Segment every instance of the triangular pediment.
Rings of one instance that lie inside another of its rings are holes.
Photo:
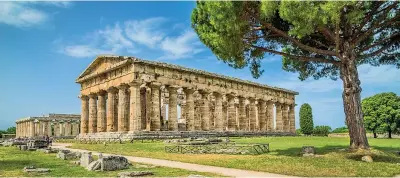
[[[97,56],[92,62],[81,74],[77,79],[77,81],[80,79],[84,78],[86,76],[92,75],[96,74],[101,73],[109,69],[119,63],[125,60],[129,60],[128,59],[121,56],[117,56],[109,55],[107,56],[103,55],[101,56]]]

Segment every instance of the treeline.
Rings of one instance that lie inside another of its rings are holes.
[[[9,127],[8,129],[4,130],[0,130],[0,138],[4,137],[3,136],[3,134],[15,134],[16,132],[16,127]]]

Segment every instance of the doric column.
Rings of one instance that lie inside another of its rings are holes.
[[[72,136],[75,136],[79,134],[79,132],[78,123],[74,122],[72,124]]]
[[[58,137],[59,135],[60,137],[60,123],[59,122],[55,122],[54,125],[54,136]]]
[[[124,132],[128,130],[127,125],[128,119],[126,116],[128,115],[125,113],[129,112],[126,110],[127,98],[127,87],[126,85],[122,85],[118,87],[118,125],[118,132]]]
[[[289,132],[290,127],[289,124],[289,116],[288,105],[286,104],[282,104],[282,114],[283,120],[282,118],[283,122],[283,131],[285,132]]]
[[[249,116],[250,122],[250,126],[249,130],[251,131],[255,131],[256,130],[257,112],[257,106],[255,102],[256,100],[253,98],[249,98],[250,104],[249,108],[250,110]]]
[[[186,112],[186,130],[189,131],[194,131],[195,129],[195,127],[194,122],[195,124],[194,117],[194,113],[195,115],[194,108],[194,99],[193,94],[195,91],[195,90],[187,88],[184,88],[184,92],[186,96],[186,107],[183,109],[186,109],[185,114]]]
[[[283,131],[283,119],[282,104],[277,102],[276,104],[275,102],[276,112],[276,129],[274,130],[281,132]]]
[[[228,124],[228,130],[231,131],[235,131],[237,126],[236,121],[236,109],[235,105],[234,96],[230,95],[227,95],[227,101],[228,106],[227,110]]]
[[[38,134],[37,132],[38,136],[42,137],[43,135],[44,137],[44,130],[43,132],[44,128],[43,121],[40,121],[36,124],[38,124]]]
[[[160,129],[160,89],[161,84],[159,83],[154,82],[150,84],[151,90],[151,110],[150,119],[151,117],[150,130],[153,131],[159,131]]]
[[[169,93],[169,97],[168,112],[168,130],[173,131],[178,131],[178,127],[177,112],[177,91],[178,87],[176,86],[168,86],[167,89]]]
[[[107,128],[106,113],[106,94],[104,91],[100,91],[98,95],[97,108],[97,132],[106,132]]]
[[[245,106],[246,98],[245,98],[241,96],[238,97],[239,101],[238,113],[239,119],[239,130],[243,131],[247,131],[248,130],[247,125],[248,127],[248,122],[246,118],[246,110]]]
[[[62,121],[58,123],[59,129],[59,136],[64,136],[64,121],[63,123]]]
[[[106,122],[107,127],[106,131],[109,132],[113,132],[117,131],[117,126],[115,125],[116,121],[117,118],[115,117],[116,105],[116,90],[115,88],[111,88],[107,90],[107,100],[106,104],[107,109],[106,116],[107,119]]]
[[[97,96],[96,94],[93,94],[89,95],[89,127],[89,133],[96,133],[97,131]]]
[[[35,130],[36,132],[35,127],[35,123],[32,119],[32,121],[30,121],[30,137],[35,137],[35,132],[36,134]]]
[[[215,93],[215,130],[218,131],[222,132],[224,129],[224,121],[225,119],[223,117],[223,110],[222,95],[219,93]]]
[[[71,134],[71,126],[70,121],[65,121],[64,124],[64,136],[70,136]]]
[[[41,125],[42,123],[43,133],[42,132],[43,136],[48,135],[48,121],[43,121],[42,120]]]
[[[261,132],[262,131],[266,131],[267,127],[267,121],[266,106],[266,102],[263,100],[258,100],[259,105],[258,114],[259,121],[260,127],[259,126]]]
[[[274,117],[274,103],[271,101],[267,101],[266,114],[266,126],[267,126],[266,130],[270,132],[274,130],[274,121],[273,123]]]
[[[142,123],[142,126],[145,126],[146,130],[149,131],[151,130],[151,122],[152,106],[153,106],[152,101],[152,89],[150,87],[145,90],[145,104],[144,104],[146,108],[145,117],[145,124]],[[159,89],[158,90],[159,92]]]
[[[289,108],[290,108],[289,113],[289,118],[290,132],[294,133],[296,132],[295,123],[295,104],[291,104]]]
[[[89,105],[88,98],[89,97],[81,95],[83,96],[80,96],[81,102],[81,133],[88,133],[89,121]]]
[[[130,86],[129,91],[130,89],[130,109],[129,114],[130,112],[129,119],[129,126],[130,126],[129,130],[132,131],[140,131],[141,129],[141,116],[140,89],[140,83],[131,83]]]
[[[210,128],[210,114],[209,109],[210,111],[209,104],[209,99],[208,101],[207,97],[210,92],[209,91],[201,90],[199,92],[201,95],[201,129],[203,131],[208,131]]]
[[[49,121],[47,123],[47,129],[48,127],[47,134],[49,137],[52,136],[53,136],[52,131],[52,124],[51,123],[53,122]]]

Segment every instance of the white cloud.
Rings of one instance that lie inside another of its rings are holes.
[[[4,23],[10,25],[12,25],[18,27],[29,27],[42,24],[47,21],[48,17],[48,14],[42,11],[32,8],[25,4],[20,2],[0,2],[0,23]]]
[[[179,36],[175,37],[167,37],[162,41],[161,45],[161,49],[165,52],[165,56],[164,56],[160,59],[177,59],[182,58],[189,57],[202,51],[204,50],[200,47],[200,43],[198,40],[197,36],[193,31],[189,30],[188,30]]]
[[[70,56],[73,57],[81,58],[82,57],[91,57],[102,54],[111,54],[115,52],[113,51],[108,51],[100,49],[98,49],[88,45],[71,45],[73,46],[68,46],[63,49],[62,50],[61,52]]]
[[[162,31],[160,27],[167,19],[165,18],[159,17],[155,17],[157,18],[150,18],[143,20],[136,20],[126,21],[125,24],[125,31],[127,36],[132,40],[140,44],[142,44],[150,48],[154,48],[156,45],[158,43],[163,39],[165,35]]]
[[[70,45],[63,47],[60,51],[68,56],[80,58],[81,57],[91,57],[96,56],[100,54],[112,54],[120,52],[123,50],[133,53],[138,50],[134,48],[133,43],[128,38],[124,36],[123,31],[118,22],[113,26],[106,26],[106,29],[98,30],[86,36],[89,40],[86,41],[91,41],[91,43],[83,44]]]
[[[86,36],[84,41],[88,41],[91,43],[75,44],[62,47],[61,52],[67,55],[75,57],[91,57],[97,55],[96,52],[106,52],[119,53],[124,52],[133,54],[141,51],[136,47],[142,45],[146,47],[156,54],[163,54],[158,60],[188,58],[204,50],[195,33],[191,30],[187,30],[177,36],[167,36],[167,32],[160,30],[162,24],[168,19],[160,17],[155,18],[150,18],[142,20],[132,20],[119,24],[118,22],[113,26],[106,26],[105,29],[95,31]]]

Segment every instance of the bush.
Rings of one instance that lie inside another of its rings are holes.
[[[318,136],[328,136],[329,132],[330,134],[331,128],[330,126],[316,126],[313,130],[313,135]]]
[[[340,127],[333,130],[332,133],[348,133],[349,131],[347,127],[346,126],[344,127]]]
[[[302,134],[301,129],[296,129],[296,135],[302,135],[303,133]]]
[[[301,106],[299,114],[300,116],[300,124],[301,132],[306,135],[309,135],[313,133],[313,126],[314,128],[313,121],[312,110],[311,106],[307,103],[306,103]]]

